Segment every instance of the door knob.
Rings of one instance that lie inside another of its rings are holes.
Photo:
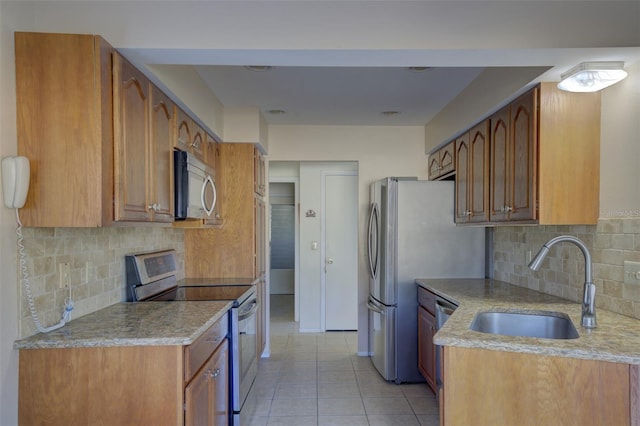
[[[327,261],[327,264],[333,264],[334,262],[335,261],[331,258],[330,257]]]

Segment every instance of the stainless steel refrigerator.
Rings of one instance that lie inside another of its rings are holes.
[[[455,226],[454,221],[454,183],[450,181],[419,181],[415,178],[401,178],[389,177],[371,184],[371,202],[368,226],[368,252],[370,283],[368,304],[369,314],[369,352],[373,363],[384,379],[398,383],[425,381],[418,370],[417,295],[416,278],[483,278],[485,274],[485,230],[481,227]]]

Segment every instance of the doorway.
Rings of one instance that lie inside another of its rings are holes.
[[[335,313],[345,311],[357,317],[358,267],[358,223],[359,189],[357,162],[269,161],[269,184],[294,183],[293,217],[296,228],[294,238],[295,250],[293,297],[296,332],[305,333],[322,332],[328,328],[325,320],[329,319],[329,330],[357,330],[357,321],[352,324],[332,325]],[[283,223],[288,223],[291,216],[291,186],[270,187],[269,199],[270,211],[270,223],[269,239],[271,244],[281,245],[277,242],[280,225],[273,222],[273,215],[280,216]],[[327,237],[335,227],[326,226],[333,223],[344,224],[345,230],[335,232],[341,236],[352,240],[348,243],[336,243],[353,249],[354,257],[345,263],[354,269],[351,277],[339,281],[332,272],[339,273],[338,268],[333,268],[327,276],[325,269],[329,258],[335,260],[333,266],[343,265],[344,254],[326,249],[336,242],[336,237]],[[278,306],[278,300],[291,293],[291,284],[284,290],[285,283],[290,281],[290,265],[271,258],[270,281],[272,306]],[[344,223],[344,211],[349,211],[349,221]],[[270,255],[278,256],[274,247],[270,245]],[[349,188],[348,195],[339,195],[344,188]],[[283,311],[272,309],[272,315]],[[354,297],[354,304],[349,302],[352,293]],[[331,213],[327,217],[327,207]],[[277,205],[289,205],[284,208]]]
[[[270,179],[269,188],[270,248],[270,299],[272,320],[281,323],[290,323],[298,321],[296,290],[297,282],[297,266],[298,261],[297,250],[298,221],[296,215],[297,207],[297,179],[276,179]]]

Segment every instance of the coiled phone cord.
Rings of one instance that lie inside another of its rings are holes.
[[[65,309],[63,313],[61,321],[49,327],[43,327],[38,317],[29,279],[29,276],[26,264],[26,256],[24,252],[25,249],[23,244],[22,225],[19,216],[18,209],[15,209],[18,226],[16,230],[17,237],[17,243],[19,251],[21,278],[25,291],[30,312],[38,331],[42,333],[47,333],[62,327],[71,320],[71,311],[75,308],[71,296],[71,287],[69,286],[69,294],[65,301]]]

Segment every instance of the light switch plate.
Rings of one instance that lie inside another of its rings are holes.
[[[636,284],[640,285],[640,262],[624,261],[624,284]]]

